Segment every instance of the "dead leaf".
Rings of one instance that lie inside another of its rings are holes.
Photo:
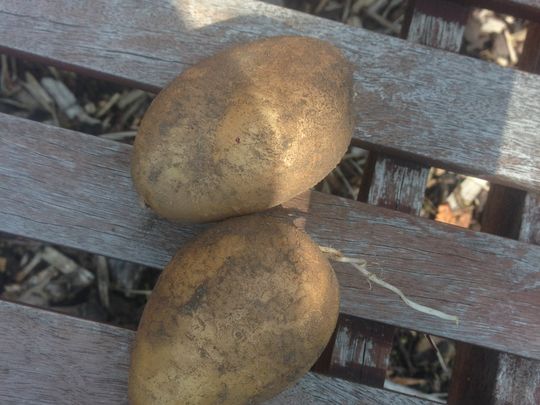
[[[459,226],[464,228],[468,228],[470,224],[472,219],[473,207],[466,208],[455,212],[452,211],[447,203],[439,205],[437,214],[435,220],[441,222],[445,223]]]

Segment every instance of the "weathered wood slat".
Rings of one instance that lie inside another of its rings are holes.
[[[16,404],[86,405],[103,404],[127,404],[127,385],[130,349],[135,333],[129,330],[0,300],[0,341],[2,345],[0,352],[0,402],[7,405]],[[309,372],[299,383],[266,403],[268,405],[299,404],[372,404],[427,405],[433,402],[383,390],[376,389],[314,374]]]
[[[461,45],[466,22],[469,12],[469,8],[452,2],[444,0],[414,0],[414,9],[408,31],[407,38],[413,42],[424,45],[453,52],[459,52]]]
[[[374,166],[372,179],[367,202],[371,204],[387,208],[393,209],[410,214],[419,215],[423,203],[426,185],[429,172],[429,167],[413,162],[409,162],[399,159],[394,159],[386,155],[378,155]]]
[[[340,314],[335,336],[335,340],[329,360],[328,374],[374,387],[382,388],[385,382],[393,340],[394,327],[374,321],[370,321],[347,315]]]
[[[538,299],[540,247],[488,235],[468,231],[357,202],[315,192],[307,192],[267,214],[288,218],[305,227],[317,243],[339,249],[346,255],[366,258],[370,270],[402,289],[410,298],[460,317],[459,325],[411,310],[393,294],[376,286],[371,289],[365,279],[351,267],[344,264],[335,264],[341,286],[342,312],[361,317],[540,359],[540,303]],[[163,267],[177,247],[199,231],[200,226],[183,226],[164,221],[139,206],[129,175],[129,146],[5,115],[0,115],[0,231],[58,243],[156,267]]]
[[[540,194],[527,193],[525,198],[521,225],[519,237],[519,240],[526,241],[540,246]]]
[[[131,0],[80,2],[66,0],[36,1],[3,0],[0,6],[0,49],[30,56],[55,64],[87,71],[156,91],[189,65],[231,44],[263,36],[298,33],[324,38],[338,45],[356,66],[355,78],[357,125],[354,141],[366,147],[416,160],[426,164],[481,176],[491,181],[531,190],[540,190],[540,145],[538,130],[540,123],[540,78],[513,70],[501,68],[485,62],[407,43],[395,38],[382,38],[377,34],[279,7],[248,0],[203,0],[195,2],[139,0],[135,9]]]

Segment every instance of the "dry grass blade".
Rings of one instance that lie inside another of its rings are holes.
[[[345,4],[344,5],[342,14],[341,19],[342,22],[346,22],[348,19],[350,14],[351,8],[351,0],[345,0]]]
[[[100,300],[102,304],[105,308],[109,309],[110,305],[109,294],[109,271],[106,258],[102,256],[97,256],[97,277],[98,289]]]
[[[17,298],[22,302],[33,305],[40,306],[46,306],[49,302],[48,294],[45,289],[52,279],[58,275],[58,270],[53,266],[49,266],[29,279],[24,285],[25,291]]]
[[[377,13],[371,10],[371,8],[366,11],[367,15],[378,23],[382,26],[388,29],[392,34],[397,35],[400,33],[401,29],[399,25],[387,20],[383,17]]]
[[[96,117],[100,118],[104,116],[119,100],[120,98],[120,94],[118,93],[114,93],[109,99],[98,111],[96,114]]]
[[[49,77],[46,77],[41,80],[41,83],[54,100],[62,112],[70,119],[77,119],[82,122],[95,125],[101,123],[98,119],[88,116],[81,106],[78,103],[74,95],[64,83],[58,80],[53,79]]]
[[[137,89],[136,89],[122,95],[117,104],[119,108],[123,110],[124,109],[129,105],[134,102],[142,98],[146,98],[147,94],[147,93],[141,90]]]
[[[147,297],[151,296],[152,290],[141,290],[131,289],[129,290],[119,290],[126,294],[139,295],[143,295]]]
[[[314,11],[314,14],[320,14],[320,13],[326,6],[329,2],[329,0],[320,0],[317,6]]]
[[[58,120],[54,106],[54,101],[40,84],[37,80],[30,72],[26,72],[25,76],[26,80],[23,84],[23,86],[34,98],[38,103],[44,110],[49,112],[53,118],[55,125],[59,125]]]
[[[15,277],[16,282],[20,283],[26,279],[26,278],[32,271],[40,262],[42,260],[41,253],[37,253],[28,264],[26,264],[24,268],[20,271],[19,271]]]
[[[345,186],[348,192],[353,199],[355,199],[357,193],[356,193],[339,167],[336,167],[334,170],[336,174]]]
[[[425,335],[433,349],[435,350],[437,357],[438,360],[444,372],[448,374],[449,370],[439,349],[432,337],[428,334],[427,334]]]
[[[15,84],[16,78],[11,76],[10,71],[9,63],[8,59],[6,55],[1,55],[0,60],[1,64],[0,75],[0,93],[7,96],[11,96],[19,87]]]

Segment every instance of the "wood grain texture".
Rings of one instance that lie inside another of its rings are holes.
[[[393,159],[384,155],[378,156],[374,167],[368,199],[368,203],[416,215],[419,215],[423,203],[426,184],[429,172],[429,167],[412,162],[407,162],[403,160]]]
[[[304,227],[318,244],[339,249],[347,256],[365,258],[371,271],[400,288],[411,298],[424,304],[460,317],[459,325],[417,312],[405,306],[394,294],[376,286],[371,289],[365,279],[347,264],[334,264],[341,286],[341,309],[344,313],[523,355],[540,359],[539,279],[540,247],[469,231],[350,200],[315,192],[308,192],[266,214],[287,218]],[[0,231],[53,242],[155,267],[163,267],[177,248],[200,230],[201,226],[184,226],[164,221],[139,206],[129,175],[130,146],[6,115],[0,115]]]
[[[451,382],[449,397],[449,404],[482,403],[497,405],[517,404],[524,405],[536,405],[540,403],[540,361],[527,359],[521,357],[470,345],[460,344],[457,348],[454,375]],[[537,194],[529,193],[497,185],[492,185],[482,219],[482,231],[511,238],[518,238],[524,242],[540,245],[540,198]],[[537,62],[540,58],[540,25],[531,23],[524,46],[527,51],[519,62],[519,68],[535,73],[540,73],[540,66]]]
[[[519,237],[519,240],[524,241],[538,245],[540,245],[540,194],[527,193],[524,204]]]
[[[394,327],[376,322],[341,314],[337,329],[329,367],[330,374],[344,379],[375,387],[383,387],[389,362],[389,357],[392,347],[394,331]]]
[[[524,45],[522,54],[520,55],[519,64],[519,69],[529,72],[540,73],[540,53],[539,49],[540,45],[540,23],[530,23],[527,28],[527,37]],[[539,1],[539,9],[540,7],[540,0]]]
[[[260,37],[284,34],[305,34],[328,40],[340,47],[356,67],[355,80],[357,127],[354,139],[359,145],[416,160],[423,163],[483,177],[491,181],[531,190],[540,190],[540,150],[538,130],[540,123],[540,78],[485,62],[428,48],[352,27],[256,1],[238,0],[163,1],[139,0],[135,13],[130,0],[107,1],[97,0],[90,3],[72,2],[67,0],[33,1],[4,0],[0,5],[0,48],[59,65],[111,78],[156,91],[188,66],[231,44]]]
[[[492,405],[536,405],[540,403],[540,366],[538,361],[524,358],[466,344],[457,344],[456,353],[448,401],[448,405],[475,405],[479,404]]]
[[[26,404],[41,404],[62,405],[127,404],[127,385],[130,349],[135,335],[134,331],[72,317],[10,302],[0,301],[0,339],[3,348],[0,352],[0,402],[5,405]],[[413,405],[429,404],[432,402],[386,391],[357,385],[331,378],[309,373],[296,385],[266,403],[267,405],[290,404],[394,404]]]
[[[408,39],[413,42],[452,52],[458,52],[461,46],[465,25],[469,12],[469,8],[453,2],[442,0],[415,0],[412,16],[408,31]]]
[[[349,379],[378,387],[383,387],[392,346],[392,336],[394,331],[388,327],[382,328],[351,319],[342,318],[338,325],[329,371],[335,375],[344,376]],[[419,216],[423,204],[426,184],[430,167],[414,162],[409,162],[378,153],[375,158],[370,157],[369,163],[375,162],[367,171],[371,173],[367,203]],[[412,3],[412,13],[408,28],[404,27],[409,41],[451,51],[458,51],[461,44],[464,28],[469,12],[468,8],[442,0],[434,1],[417,0]],[[361,195],[365,194],[362,190]]]
[[[0,403],[5,404],[127,404],[127,379],[129,364],[129,352],[134,335],[133,331],[84,320],[0,300],[0,339],[2,346],[0,353]]]
[[[540,403],[540,363],[537,361],[523,358],[519,356],[511,355],[504,353],[499,353],[493,405],[499,405],[515,404],[524,405],[536,405]]]
[[[512,189],[504,186],[493,184],[490,188],[482,216],[482,231],[492,234],[510,238],[517,239],[520,232],[521,220],[525,197],[527,193],[521,190]]]
[[[456,346],[456,354],[452,371],[451,384],[449,390],[448,405],[474,405],[479,404],[488,405],[492,405],[497,369],[497,357],[495,351],[479,348],[469,344],[458,343]]]

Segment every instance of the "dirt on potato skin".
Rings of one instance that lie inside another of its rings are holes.
[[[270,398],[292,384],[309,370],[325,347],[334,330],[339,310],[339,287],[334,271],[319,247],[301,230],[283,220],[261,215],[252,215],[227,220],[212,226],[179,251],[162,273],[147,304],[141,320],[132,355],[130,374],[130,398],[134,404],[145,403],[156,395],[162,403],[172,403],[179,398],[185,403],[214,403],[235,404]],[[176,375],[174,387],[170,385],[169,378]]]
[[[200,62],[186,70],[161,91],[144,116],[135,141],[132,160],[132,175],[136,188],[147,204],[163,217],[182,222],[207,222],[264,210],[286,201],[315,185],[334,169],[346,151],[351,139],[354,125],[352,67],[340,51],[328,42],[302,36],[277,36],[234,46]]]

